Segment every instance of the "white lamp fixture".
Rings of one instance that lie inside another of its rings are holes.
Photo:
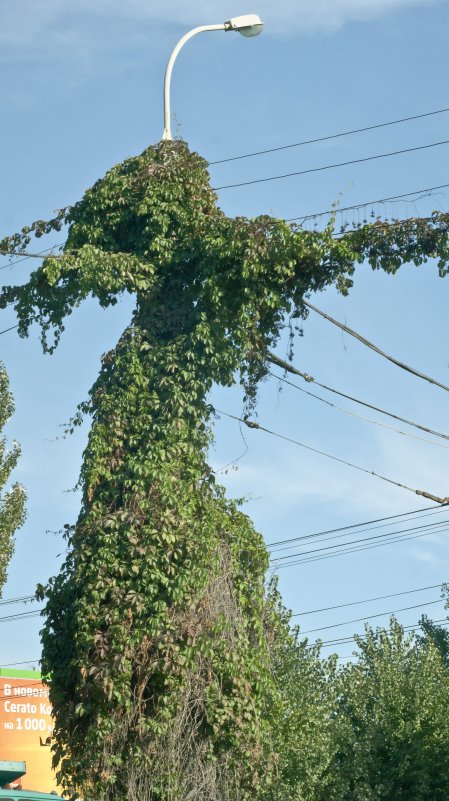
[[[263,24],[258,15],[252,14],[232,18],[222,24],[208,25],[202,26],[195,28],[183,36],[174,49],[167,64],[164,83],[164,130],[162,140],[172,140],[173,138],[171,131],[170,94],[171,75],[176,58],[181,49],[186,42],[195,35],[202,32],[219,30],[228,31],[236,31],[248,38],[259,35],[263,29]]]
[[[253,37],[262,33],[263,28],[263,24],[258,15],[251,14],[233,18],[224,23],[226,31],[232,30],[237,31],[246,37]]]

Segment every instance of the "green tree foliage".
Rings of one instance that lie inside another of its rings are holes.
[[[449,668],[449,633],[445,624],[440,624],[433,621],[426,615],[422,615],[420,622],[420,628],[423,633],[417,637],[418,641],[424,645],[428,640],[432,642],[440,653],[443,660],[447,668]],[[442,590],[442,594],[446,601],[445,608],[449,608],[449,586],[443,583]]]
[[[424,634],[418,636],[419,641],[424,644],[428,641],[432,642],[440,654],[447,668],[449,668],[449,632],[443,625],[433,622],[427,615],[423,615],[420,620],[420,627]]]
[[[406,637],[403,628],[392,618],[389,631],[366,627],[366,639],[356,638],[361,653],[355,663],[349,665],[341,672],[338,688],[339,699],[335,723],[336,753],[331,770],[333,781],[332,790],[318,797],[320,801],[422,801],[446,801],[449,791],[449,674],[438,650],[430,640],[420,643],[412,636]]]
[[[333,766],[337,743],[335,735],[335,712],[337,705],[337,662],[334,656],[322,660],[319,645],[310,646],[306,640],[301,641],[298,627],[290,630],[290,615],[284,609],[276,588],[276,583],[269,588],[268,602],[272,610],[271,662],[274,680],[277,691],[277,704],[271,711],[271,720],[273,745],[276,755],[276,776],[273,785],[263,797],[263,801],[314,801],[326,797],[334,785]]]
[[[7,569],[14,550],[14,534],[23,523],[25,518],[25,493],[21,485],[17,483],[6,489],[12,472],[16,466],[21,450],[16,442],[10,450],[7,449],[7,442],[5,437],[0,437],[0,596],[7,577]],[[0,363],[0,432],[15,410],[12,397],[9,389],[8,377],[4,367]]]
[[[276,685],[272,646],[281,625],[263,587],[268,557],[260,536],[235,504],[227,501],[206,460],[214,409],[206,402],[213,383],[229,386],[239,378],[245,388],[248,408],[255,404],[257,385],[266,373],[267,351],[275,346],[287,316],[304,316],[303,295],[334,284],[347,293],[356,264],[368,259],[372,267],[394,273],[401,264],[436,257],[442,276],[449,262],[449,216],[442,214],[389,226],[369,226],[336,239],[331,227],[315,233],[270,217],[228,219],[217,206],[204,161],[180,142],[164,142],[112,169],[86,193],[79,203],[0,242],[0,252],[22,251],[37,236],[69,226],[63,254],[44,259],[25,285],[5,287],[0,294],[0,307],[14,302],[22,337],[34,321],[40,323],[44,350],[55,349],[67,316],[90,294],[105,308],[126,291],[137,297],[134,315],[116,347],[104,357],[101,372],[74,424],[86,413],[93,419],[81,473],[82,506],[76,526],[68,529],[69,554],[61,572],[47,587],[43,668],[52,675],[51,697],[55,715],[55,760],[62,783],[85,797],[157,801],[252,799],[271,788],[277,769],[275,709],[282,717],[286,699]],[[291,661],[303,659],[293,647]]]

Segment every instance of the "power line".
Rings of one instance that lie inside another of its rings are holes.
[[[10,327],[1,331],[0,330],[0,335],[4,334],[19,327],[17,323],[16,325]]]
[[[13,263],[11,264],[5,265],[0,269],[4,269],[9,266],[14,266],[20,262],[29,259],[42,259],[46,258],[45,254],[49,252],[52,248],[57,246],[52,246],[52,247],[37,253],[30,253],[27,251],[4,250],[0,250],[0,256],[22,256],[23,252],[25,255]],[[63,259],[63,255],[50,253],[49,257],[60,260]]]
[[[26,596],[22,596],[6,599],[4,599],[0,600],[0,606],[13,604],[31,601],[35,601],[36,599],[34,595],[28,595]]]
[[[256,429],[264,432],[302,448],[320,455],[369,475],[373,476],[388,483],[439,503],[444,504],[449,502],[449,497],[442,498],[425,491],[416,489],[397,481],[384,476],[373,470],[368,469],[355,464],[336,456],[271,430],[254,421],[246,420],[234,415],[216,409],[218,413],[245,424],[249,428]]]
[[[43,254],[47,251],[42,251],[38,253],[31,253],[20,251],[4,251],[2,255],[21,255],[24,253],[24,258],[5,266],[14,266],[21,261],[31,258],[36,258],[42,259],[46,258]],[[406,219],[396,220],[391,222],[385,221],[384,222],[378,221],[368,227],[376,227],[377,231],[379,227],[386,228],[392,228],[409,221]],[[82,248],[66,251],[62,254],[50,254],[52,259],[61,260],[76,253],[80,252]],[[435,222],[435,215],[428,217],[422,217],[418,218],[420,222]],[[358,228],[345,231],[344,235],[361,230]],[[339,241],[344,237],[342,235],[332,237],[335,241]],[[112,255],[118,255],[112,251],[103,251]],[[265,181],[270,179],[261,179]],[[302,219],[300,218],[291,218],[294,219]],[[287,222],[290,220],[284,220]]]
[[[320,541],[326,534],[333,534],[335,539],[345,536],[349,530],[358,529],[357,534],[368,532],[387,527],[392,524],[387,522],[376,525],[371,524],[377,523],[383,520],[391,520],[399,517],[414,514],[411,512],[400,515],[383,518],[365,523],[353,524],[349,526],[345,526],[290,538],[266,545],[270,549],[270,553],[292,549],[293,545],[289,545],[286,543],[294,543],[311,539]],[[411,520],[418,520],[441,513],[447,509],[446,505],[438,506],[434,512],[427,509],[417,510],[428,513],[412,517],[408,517],[407,523]]]
[[[336,213],[340,213],[344,211],[355,210],[391,201],[397,201],[404,198],[419,195],[423,197],[429,196],[434,192],[440,189],[448,188],[449,184],[442,184],[392,196],[380,198],[364,202],[343,207],[337,207],[324,211],[289,218],[285,218],[284,222],[292,222],[298,220],[302,222],[311,219]],[[22,262],[31,259],[40,259],[45,258],[45,255],[55,248],[62,247],[64,243],[60,243],[36,253],[31,253],[18,251],[4,250],[0,252],[0,256],[22,256],[15,261],[0,267],[0,271],[12,267]],[[59,254],[49,254],[54,258],[60,259],[64,257]],[[421,197],[414,200],[421,200]],[[77,251],[71,251],[72,253]]]
[[[379,543],[358,545],[357,547],[349,548],[332,553],[308,556],[309,557],[275,566],[272,568],[277,571],[281,569],[311,562],[326,560],[342,556],[367,550],[375,549],[400,542],[404,542],[431,535],[435,533],[439,534],[449,531],[449,528],[441,528],[436,532],[432,531],[427,531],[423,533],[399,535],[385,541]]]
[[[357,636],[338,638],[333,640],[325,641],[318,640],[308,645],[309,649],[319,645],[322,647],[334,647],[334,646],[356,641],[356,638],[365,642],[367,638],[366,635],[355,635]],[[411,631],[421,627],[421,624],[416,624],[402,626],[404,631]],[[445,626],[449,625],[449,622],[447,618],[443,618],[433,622],[439,625]]]
[[[425,374],[385,353],[373,343],[352,329],[340,322],[336,320],[309,302],[302,300],[304,305],[359,341],[373,351],[402,369],[416,376],[449,392],[449,387],[428,376]]]
[[[319,640],[313,643],[308,647],[313,647],[318,644],[324,647],[331,647],[333,646],[356,641],[356,638],[366,642],[366,635],[356,635],[356,636],[341,638],[337,638],[333,640],[325,641],[321,641]],[[404,631],[412,631],[422,627],[420,623],[416,624],[413,624],[402,627]],[[447,618],[443,618],[433,622],[438,625],[445,626],[449,625],[449,622]]]
[[[41,684],[41,685],[45,683],[46,687],[43,694],[41,689],[37,691],[36,696],[32,692],[28,693],[20,694],[22,698],[23,697],[41,697],[48,698],[49,694],[49,682],[46,681],[43,677],[34,679],[29,677],[28,682],[32,682],[32,684],[14,685],[11,687],[12,691],[19,690],[31,690],[36,689],[35,684]],[[0,701],[11,700],[15,697],[8,694],[6,695],[0,696]],[[14,680],[15,677],[0,677],[0,679],[8,678]]]
[[[292,222],[298,220],[302,222],[320,217],[352,210],[356,210],[388,202],[396,201],[416,195],[422,196],[409,202],[414,202],[432,194],[434,192],[440,189],[449,188],[449,184],[440,185],[425,188],[414,191],[368,201],[343,207],[336,206],[328,210],[284,219],[285,222]]]
[[[299,370],[273,353],[268,351],[267,357],[270,362],[290,373],[297,375],[304,379],[308,383],[313,383],[325,390],[365,407],[373,410],[418,429],[449,441],[449,435],[434,430],[376,406],[370,403],[323,384],[319,382],[312,376]]]
[[[333,134],[276,147],[235,156],[208,162],[212,165],[230,162],[281,151],[302,146],[321,142],[369,131],[410,121],[437,115],[447,112],[449,108],[442,108],[442,109],[389,121]]]
[[[359,539],[335,544],[287,555],[271,559],[271,563],[277,563],[292,559],[292,558],[301,557],[333,549],[341,549],[351,545],[369,542],[407,534],[411,534],[424,529],[432,529],[432,533],[448,524],[449,520],[445,520],[432,523],[428,523],[421,526],[414,526],[409,528],[381,534],[373,535]],[[319,541],[322,542],[335,539],[335,537],[331,537]],[[339,536],[347,536],[345,533]]]
[[[363,416],[329,401],[309,391],[302,388],[290,381],[269,371],[269,375],[274,378],[323,403],[332,408],[350,415],[365,422],[381,427],[407,437],[435,446],[449,449],[449,445],[439,443],[409,432],[405,432],[393,426]]]
[[[0,670],[1,670],[8,667],[13,667],[18,665],[31,664],[36,663],[40,661],[40,657],[37,657],[39,658],[25,660],[9,663],[7,663],[0,665]],[[0,677],[3,678],[5,677]]]
[[[339,627],[369,620],[380,617],[394,615],[401,612],[437,604],[443,602],[442,598],[424,603],[410,606],[388,612],[379,613],[356,619],[354,619],[338,623],[315,628],[300,633],[304,635]]]
[[[398,592],[345,603],[305,611],[291,614],[291,617],[302,617],[308,615],[325,612],[368,603],[416,593],[439,588],[445,583],[442,581],[437,584]],[[30,600],[36,600],[34,596],[24,596],[5,601],[1,601],[0,603],[13,603]],[[0,669],[16,665],[29,663],[38,661],[38,659],[30,659],[17,662],[0,665]],[[37,614],[35,611],[33,614]]]
[[[216,191],[274,181],[296,176],[314,173],[345,166],[372,161],[404,154],[428,149],[444,145],[449,144],[449,140],[444,140],[437,142],[398,150],[350,160],[292,172],[252,180],[214,187],[211,188]]]
[[[324,548],[316,548],[306,551],[300,551],[295,553],[291,553],[281,557],[277,555],[280,551],[290,550],[296,546],[292,545],[286,546],[273,553],[275,554],[270,558],[270,564],[282,567],[281,562],[285,562],[295,558],[326,551],[346,549],[350,546],[357,543],[367,543],[377,540],[384,540],[385,544],[398,541],[396,538],[406,539],[418,536],[417,532],[426,530],[426,533],[437,533],[448,530],[444,526],[449,523],[448,519],[439,522],[422,526],[415,526],[408,529],[387,532],[381,535],[374,535],[362,538],[359,540],[340,542]],[[329,541],[333,542],[337,539],[349,536],[344,532],[330,537],[317,539],[318,544]],[[303,548],[306,545],[315,543],[300,543],[297,547]],[[344,550],[344,553],[350,553],[357,549]],[[374,527],[370,530],[375,530],[383,527]],[[361,531],[355,533],[363,533],[363,528]]]
[[[284,556],[277,556],[278,551],[271,557],[270,563],[278,563],[295,558],[332,549],[342,549],[354,544],[367,542],[399,536],[407,534],[411,535],[426,529],[441,530],[444,525],[449,524],[448,518],[444,520],[426,524],[388,532],[381,534],[372,535],[356,540],[341,542],[321,548],[316,548],[306,551],[300,551],[296,553],[291,553]],[[333,542],[337,539],[349,536],[347,531],[327,537],[321,537],[316,540],[319,545],[324,542]],[[366,531],[370,532],[379,528],[383,528],[383,526],[376,526],[371,529],[362,529],[354,533],[360,534]],[[290,545],[279,549],[280,551],[291,550],[296,545]],[[305,543],[300,542],[296,547],[302,548],[310,544],[315,544],[307,542]]]
[[[406,591],[403,591],[356,601],[349,602],[328,607],[310,610],[304,612],[292,614],[291,617],[297,617],[324,612],[331,611],[351,606],[359,605],[385,599],[411,594],[441,587],[444,582],[440,582],[439,584],[414,589]]]
[[[38,698],[49,698],[49,688],[46,681],[47,686],[42,693],[42,689],[36,688],[35,684],[44,684],[44,678],[30,678],[27,680],[34,684],[14,685],[11,688],[12,691],[17,690],[28,690],[38,689],[35,695],[32,693],[34,692],[19,694],[19,697]],[[14,695],[6,694],[0,697],[0,701],[15,700]],[[12,680],[16,677],[6,677],[0,677],[1,680],[7,678]]]
[[[267,543],[267,547],[269,548],[304,539],[308,539],[338,532],[364,527],[369,527],[376,523],[383,523],[386,525],[385,521],[394,520],[412,515],[417,515],[409,519],[422,519],[418,514],[422,512],[427,512],[428,514],[422,515],[422,517],[426,517],[430,515],[440,513],[444,510],[446,505],[437,506],[435,511],[429,512],[429,507],[422,508],[408,512],[384,517],[358,523],[325,530],[311,534]],[[369,528],[365,528],[360,531],[370,530]],[[385,526],[376,526],[377,529]]]
[[[55,245],[48,248],[38,253],[34,254],[28,254],[18,259],[14,262],[9,264],[3,265],[0,269],[1,270],[5,269],[9,267],[13,267],[19,263],[32,258],[42,258],[44,254],[45,254],[52,250],[53,248],[62,246],[63,242],[59,245]],[[6,257],[9,255],[19,256],[22,254],[17,251],[0,251],[0,255],[4,255]]]
[[[39,616],[43,609],[31,611],[28,612],[18,613],[6,616],[0,616],[0,623],[23,619]]]
[[[396,219],[392,221],[384,220],[379,219],[372,223],[356,224],[351,228],[346,228],[337,235],[331,238],[335,241],[341,241],[350,234],[363,232],[365,235],[367,229],[374,229],[378,233],[387,229],[390,228],[401,226],[405,223],[415,222],[424,223],[430,222],[434,223],[436,219],[435,212],[431,213],[435,216]],[[448,225],[446,220],[445,223],[445,227],[447,230]],[[446,218],[448,213],[444,213]]]
[[[289,218],[285,218],[285,222],[292,222],[298,220],[303,221],[346,211],[355,210],[387,202],[395,201],[416,195],[420,195],[423,197],[429,196],[434,192],[441,189],[449,188],[449,184],[442,184],[413,191],[368,201],[343,207],[337,207],[324,211]],[[12,267],[22,262],[34,258],[44,258],[46,254],[55,248],[63,247],[64,243],[59,243],[37,253],[28,253],[23,256],[21,251],[1,251],[0,255],[9,256],[21,256],[15,261],[0,267],[0,271]],[[58,254],[53,254],[54,258],[63,258]],[[221,162],[210,162],[210,164],[216,164]],[[419,201],[422,197],[414,199]],[[345,134],[339,134],[337,136],[347,135]],[[360,130],[371,130],[369,128]],[[318,139],[312,141],[323,141]]]

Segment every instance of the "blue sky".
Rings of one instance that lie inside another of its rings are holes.
[[[0,4],[0,92],[2,99],[0,237],[75,200],[113,164],[142,150],[162,136],[162,81],[168,55],[179,37],[191,27],[255,11],[266,21],[264,35],[250,41],[234,34],[212,33],[195,38],[183,51],[173,73],[174,130],[210,161],[447,107],[446,60],[449,19],[448,0],[281,0],[248,5],[242,3],[117,0],[18,0]],[[117,307],[103,312],[91,301],[72,314],[57,353],[43,357],[35,330],[27,341],[11,332],[0,337],[0,356],[9,372],[17,410],[7,429],[22,445],[23,453],[16,475],[29,491],[28,519],[18,538],[4,599],[26,594],[57,571],[65,545],[55,531],[75,520],[80,503],[75,488],[87,430],[62,440],[60,427],[69,419],[95,379],[101,354],[113,345],[130,318],[132,298],[123,298]],[[249,450],[236,466],[221,475],[231,495],[248,497],[247,510],[269,542],[427,506],[410,493],[256,431],[244,431]],[[332,289],[315,299],[316,304],[376,342],[382,349],[449,384],[446,313],[449,283],[438,278],[434,263],[420,268],[406,267],[393,279],[360,266],[351,296],[343,298]],[[353,419],[270,379],[260,390],[259,421],[267,427],[414,487],[447,496],[447,451]],[[343,206],[448,183],[447,145],[393,158],[220,192],[220,203],[228,215],[270,213],[288,218],[328,209],[340,196]],[[447,533],[278,571],[285,600],[294,612],[436,584],[448,578]],[[295,363],[318,380],[447,433],[447,393],[398,370],[311,313],[295,346]],[[448,139],[448,113],[261,157],[210,167],[214,186],[305,169]],[[38,619],[3,624],[2,664],[39,657]],[[313,617],[314,627],[437,599],[437,590]],[[242,454],[244,447],[237,423],[226,419],[218,421],[211,461],[216,469]],[[413,203],[373,205],[374,214],[405,216],[448,207],[449,195],[443,191]],[[214,392],[216,407],[239,415],[242,395],[236,390]],[[11,268],[3,259],[2,282],[25,280],[32,266],[28,261]],[[420,609],[397,615],[406,624],[416,622]],[[14,324],[12,311],[3,311],[0,330]],[[359,623],[334,630],[341,636],[363,628]],[[337,221],[357,222],[363,215],[348,213]],[[442,604],[428,607],[434,618],[442,617]],[[5,614],[23,611],[23,606],[3,607]],[[277,350],[285,356],[285,342]]]

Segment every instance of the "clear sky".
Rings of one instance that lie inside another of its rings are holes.
[[[196,38],[182,51],[173,76],[174,131],[211,161],[445,108],[449,103],[447,88],[448,0],[262,0],[250,7],[241,0],[150,0],[13,0],[0,0],[0,88],[2,120],[0,127],[0,237],[73,202],[112,165],[158,141],[162,132],[162,83],[166,61],[176,41],[190,27],[257,11],[266,22],[263,36],[248,40],[235,34],[209,33]],[[89,301],[71,316],[56,355],[43,357],[36,329],[23,341],[12,331],[0,337],[0,357],[8,369],[17,409],[7,435],[20,441],[23,453],[16,475],[29,494],[27,523],[18,535],[4,600],[28,594],[57,571],[66,545],[57,531],[76,519],[80,501],[75,489],[87,428],[64,440],[61,427],[73,414],[96,377],[101,354],[113,345],[130,318],[133,299],[124,297],[117,307],[104,312]],[[269,542],[432,506],[409,492],[265,434],[245,429],[246,455],[221,475],[232,496],[247,496],[246,509]],[[331,290],[312,300],[321,308],[357,330],[395,356],[449,385],[447,304],[449,280],[439,279],[434,263],[387,277],[361,266],[348,299]],[[270,378],[260,390],[259,422],[272,430],[411,486],[448,496],[448,448],[429,445],[351,417]],[[337,198],[345,206],[449,183],[448,144],[407,154],[219,192],[221,205],[229,215],[269,213],[289,218],[327,210]],[[448,532],[371,550],[279,569],[282,593],[294,613],[437,584],[449,577]],[[323,383],[449,434],[447,393],[399,370],[312,313],[295,345],[295,364]],[[219,186],[449,140],[449,112],[407,123],[211,167],[212,185]],[[437,589],[303,618],[303,630],[437,600]],[[3,621],[0,664],[39,658],[39,620]],[[338,223],[363,221],[365,215],[404,216],[449,208],[449,191],[444,189],[412,202],[374,204],[365,210],[339,214]],[[217,469],[241,455],[245,447],[237,422],[219,419],[211,464]],[[242,408],[240,392],[219,390],[211,398],[218,408],[239,415]],[[2,259],[1,282],[25,280],[33,265],[28,260],[11,267]],[[442,603],[397,614],[406,625],[416,622],[424,610],[436,620],[444,615]],[[361,622],[321,632],[323,640],[363,630]],[[393,426],[393,421],[340,399],[340,405]],[[0,606],[1,615],[20,613],[36,606]],[[0,331],[15,323],[12,311],[2,311]],[[408,524],[449,519],[449,513]],[[343,656],[352,652],[351,643],[335,649]],[[333,402],[337,397],[315,390]],[[286,342],[277,351],[285,356]]]

